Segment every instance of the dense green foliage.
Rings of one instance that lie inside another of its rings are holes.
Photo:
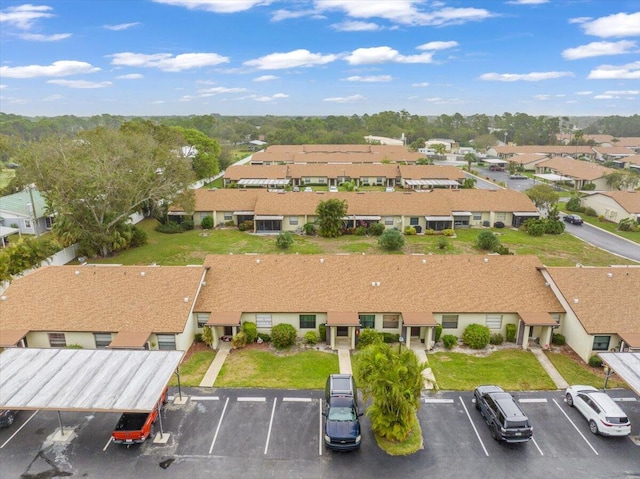
[[[212,216],[208,215],[202,218],[201,223],[201,227],[204,229],[209,229],[213,228],[214,224],[214,221]]]
[[[551,186],[544,184],[538,184],[525,191],[525,192],[538,209],[549,209],[559,201],[559,194]]]
[[[372,328],[368,328],[366,329],[361,329],[358,340],[357,347],[359,349],[363,349],[373,344],[381,344],[383,341],[381,333]]]
[[[405,241],[403,235],[397,230],[389,229],[384,231],[382,235],[379,237],[378,242],[379,246],[384,250],[389,251],[398,251],[402,249],[404,245]]]
[[[276,238],[276,245],[279,249],[284,250],[288,249],[294,242],[292,234],[288,231],[281,231]]]
[[[481,349],[486,347],[489,343],[491,336],[490,330],[487,326],[479,324],[469,324],[465,329],[463,333],[463,343],[473,349]]]
[[[458,338],[455,335],[449,334],[443,336],[442,340],[444,345],[446,349],[452,349],[457,343]]]
[[[367,414],[371,421],[371,428],[377,436],[383,437],[389,440],[402,441],[406,439],[411,431],[412,421],[420,404],[420,397],[423,386],[422,372],[426,367],[426,363],[419,363],[414,352],[406,348],[400,351],[385,344],[375,344],[364,349],[360,354],[357,370],[357,379],[365,400],[372,399],[372,404],[367,410]]]
[[[0,281],[11,281],[15,276],[28,269],[40,267],[41,262],[60,250],[60,245],[50,239],[25,237],[8,245],[0,250]]]
[[[442,325],[439,323],[438,323],[435,328],[434,336],[433,340],[434,342],[438,342],[439,341],[442,334]]]
[[[596,368],[602,367],[603,362],[601,358],[599,356],[595,355],[590,357],[588,362],[589,366]]]
[[[283,349],[287,348],[291,346],[295,343],[297,333],[295,328],[290,324],[285,323],[281,323],[276,325],[272,328],[271,337],[271,341],[277,349]]]
[[[554,345],[558,345],[560,346],[565,344],[566,342],[565,336],[561,334],[557,333],[553,333],[552,338],[552,342]]]
[[[507,324],[506,327],[506,341],[509,342],[515,342],[516,340],[517,326],[514,324]]]
[[[257,336],[257,327],[255,323],[249,321],[245,321],[241,326],[242,330],[246,336],[246,339],[248,344],[252,343],[256,340]]]
[[[320,236],[332,238],[340,236],[342,224],[342,218],[347,214],[347,205],[346,200],[331,199],[322,201],[317,205],[316,212],[318,216],[317,222],[319,226],[318,232]]]
[[[305,344],[309,345],[313,345],[317,344],[318,340],[318,335],[319,334],[314,331],[307,331],[304,336],[304,340]]]
[[[486,251],[492,251],[501,244],[497,237],[491,230],[485,230],[480,232],[476,238],[476,246],[480,249]]]

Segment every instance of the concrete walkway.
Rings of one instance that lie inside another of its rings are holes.
[[[424,380],[424,389],[428,390],[432,390],[438,387],[433,374],[431,368],[427,367],[422,373]],[[428,361],[425,349],[421,347],[412,347],[411,349],[417,357],[419,363],[428,363]]]
[[[530,347],[530,351],[534,354],[542,366],[549,375],[556,385],[557,389],[561,390],[566,389],[569,385],[560,374],[544,353],[541,348],[537,347]]]
[[[219,342],[219,348],[214,359],[205,375],[202,380],[199,386],[202,387],[212,387],[231,348],[231,342]]]
[[[350,356],[350,351],[348,346],[344,345],[338,345],[337,347],[339,362],[340,374],[352,374],[352,368]]]

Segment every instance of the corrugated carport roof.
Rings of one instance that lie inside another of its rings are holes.
[[[4,351],[0,356],[0,408],[30,410],[35,410],[125,412],[151,412],[184,355],[183,351],[137,351],[14,348]]]
[[[599,353],[599,355],[606,364],[620,377],[625,381],[638,396],[640,396],[640,353],[626,352],[622,352],[612,353]]]

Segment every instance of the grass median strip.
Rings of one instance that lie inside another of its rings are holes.
[[[569,384],[589,385],[598,388],[602,388],[604,384],[604,374],[601,370],[597,370],[566,355],[561,353],[545,352],[546,355],[558,371]],[[607,385],[608,388],[622,388],[626,387],[625,383],[614,376],[609,379]]]
[[[446,390],[471,390],[482,384],[496,384],[509,391],[538,390],[554,390],[556,386],[535,357],[531,352],[513,349],[493,352],[487,356],[475,356],[465,353],[446,352],[430,354],[428,356],[429,365],[434,373],[439,388]]]
[[[180,374],[180,384],[184,387],[195,387],[199,386],[202,379],[206,373],[216,354],[216,352],[212,350],[208,351],[201,351],[193,353],[190,358],[181,364],[179,368]],[[178,387],[178,382],[177,377],[173,375],[169,384],[172,387]]]
[[[280,355],[267,351],[245,350],[241,349],[232,351],[227,358],[214,385],[216,387],[265,388],[288,389],[323,389],[327,378],[330,374],[340,372],[337,354],[317,351],[308,351],[292,354]]]

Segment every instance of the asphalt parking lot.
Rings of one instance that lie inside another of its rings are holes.
[[[110,443],[110,435],[119,414],[61,412],[64,430],[76,436],[66,443],[55,443],[50,440],[58,427],[58,415],[54,412],[21,412],[12,428],[0,430],[0,478],[41,479],[59,477],[125,478],[170,477],[314,478],[429,477],[503,477],[515,475],[526,478],[640,478],[640,447],[629,437],[609,438],[592,435],[582,415],[564,403],[562,391],[514,393],[534,427],[534,439],[528,443],[511,445],[495,442],[473,403],[471,392],[441,392],[424,395],[418,415],[423,432],[424,449],[408,457],[390,457],[376,446],[367,417],[362,417],[363,437],[361,451],[349,453],[336,453],[323,448],[321,432],[321,391],[188,389],[183,392],[191,398],[185,405],[168,404],[162,415],[163,430],[171,434],[166,444],[147,443],[129,447]],[[631,419],[633,436],[640,435],[640,402],[629,390],[610,391]]]

